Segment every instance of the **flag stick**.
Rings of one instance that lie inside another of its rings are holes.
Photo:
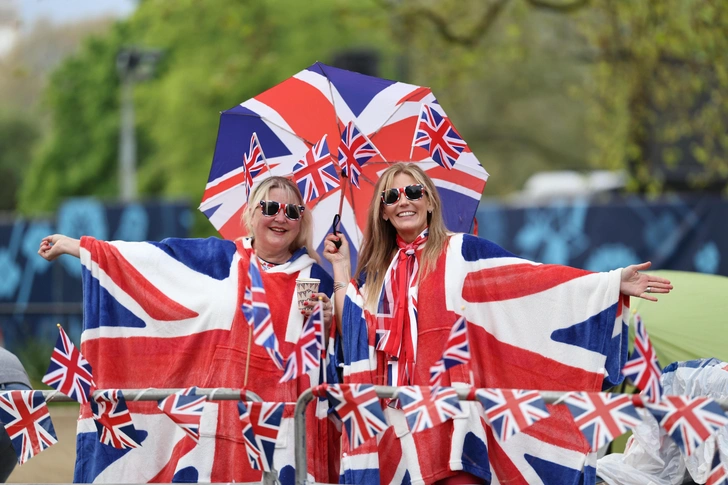
[[[244,383],[243,387],[247,389],[248,376],[250,357],[251,348],[252,334],[252,326],[249,325],[249,331],[247,347],[246,362],[245,372]]]

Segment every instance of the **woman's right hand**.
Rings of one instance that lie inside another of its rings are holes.
[[[71,238],[60,234],[55,234],[53,235],[47,236],[41,240],[40,247],[38,253],[39,255],[48,261],[52,261],[64,254],[68,254],[76,257],[80,257],[80,240]]]
[[[340,232],[338,235],[328,234],[325,239],[323,254],[326,259],[335,267],[344,263],[348,266],[350,263],[349,248],[347,239]],[[341,241],[341,247],[337,248],[333,241]]]

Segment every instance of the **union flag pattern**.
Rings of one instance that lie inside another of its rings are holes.
[[[59,335],[52,353],[50,363],[42,382],[56,389],[60,392],[83,404],[88,403],[90,390],[93,383],[92,369],[89,363],[75,346],[59,324]]]
[[[267,168],[264,154],[256,133],[254,132],[251,137],[250,148],[248,152],[244,156],[243,161],[245,177],[246,195],[246,200],[249,199],[249,195],[254,183],[254,179]]]
[[[246,428],[242,429],[250,462],[253,467],[262,465],[264,471],[271,471],[273,467],[273,457],[284,410],[284,403],[250,402],[246,404],[239,403],[239,409],[241,413],[241,418],[245,427],[250,423],[250,428],[246,434]]]
[[[292,171],[294,180],[303,196],[304,203],[309,203],[321,197],[328,192],[339,187],[340,182],[336,167],[330,154],[326,134],[324,137],[315,144],[298,163],[294,165]]]
[[[109,389],[98,393],[90,402],[100,442],[118,449],[124,449],[137,448],[141,445],[124,397],[120,389]]]
[[[18,463],[22,465],[33,457],[57,442],[57,437],[42,392],[38,391],[16,391],[0,392],[0,425],[4,425],[18,459]]]
[[[173,421],[191,438],[196,442],[199,442],[200,432],[200,422],[207,400],[207,396],[195,396],[195,388],[189,388],[177,392],[158,402],[158,407]]]
[[[379,400],[373,386],[368,384],[348,384],[328,386],[327,392],[334,411],[343,423],[352,449],[356,448],[386,429],[387,425]]]
[[[452,328],[449,336],[441,359],[436,362],[430,369],[430,384],[435,385],[439,384],[443,374],[447,370],[459,364],[469,363],[471,356],[469,345],[467,320],[461,316],[455,323]]]
[[[293,351],[287,359],[285,370],[280,382],[285,382],[298,377],[321,365],[322,353],[325,349],[324,347],[323,328],[324,321],[323,312],[323,304],[319,301],[316,305],[312,313],[305,323],[301,333]]]
[[[531,391],[512,389],[478,389],[475,396],[484,408],[486,418],[490,424],[497,438],[502,442],[525,429],[540,420],[549,417],[549,413],[543,400],[538,391]]]
[[[341,168],[342,174],[346,175],[354,187],[360,188],[359,178],[361,174],[361,167],[373,157],[377,155],[377,150],[365,135],[359,131],[352,120],[346,126],[342,134],[338,150],[338,161]]]
[[[423,105],[421,110],[413,144],[413,146],[423,147],[424,149],[428,150],[431,157],[437,164],[447,169],[452,170],[458,158],[467,145],[457,132],[448,118],[444,117],[429,105]]]
[[[605,393],[592,393],[582,392],[580,393],[571,393],[564,401],[572,415],[575,423],[590,444],[592,451],[596,451],[602,446],[636,426],[641,420],[635,409],[630,396]]]
[[[668,434],[686,456],[690,456],[698,447],[719,429],[728,423],[728,419],[720,406],[709,397],[694,397],[669,395],[664,397],[659,403],[646,402],[645,406],[656,418]]]
[[[705,485],[728,485],[728,472],[722,462],[718,450],[716,450],[713,458],[711,468]]]
[[[245,288],[244,298],[242,309],[244,315],[249,325],[253,326],[253,335],[255,343],[265,348],[274,363],[279,369],[283,369],[283,358],[279,349],[279,344],[274,331],[269,306],[267,300],[258,262],[257,257],[251,257],[249,266],[248,277],[248,284]]]
[[[408,386],[399,389],[398,398],[410,429],[413,433],[425,430],[440,424],[458,415],[462,412],[456,390],[449,387],[436,386],[432,388],[417,386]]]
[[[637,388],[641,390],[648,399],[652,401],[659,401],[662,396],[662,388],[660,382],[661,368],[657,359],[656,353],[647,333],[645,325],[639,314],[635,314],[636,327],[635,332],[634,349],[630,357],[625,364],[622,370],[623,375],[632,381]]]

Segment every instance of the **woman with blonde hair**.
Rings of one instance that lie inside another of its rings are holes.
[[[649,262],[606,273],[593,273],[568,267],[538,264],[523,260],[488,241],[470,235],[449,233],[444,224],[441,199],[431,178],[415,163],[398,163],[385,170],[376,184],[355,278],[350,283],[349,249],[343,237],[339,250],[334,243],[336,236],[328,235],[323,254],[333,264],[337,322],[341,321],[345,381],[395,386],[471,386],[478,388],[572,390],[596,391],[620,381],[627,334],[622,320],[628,316],[629,295],[655,301],[654,293],[668,293],[672,287],[667,280],[639,272],[650,266]],[[551,408],[551,417],[534,425],[534,437],[501,442],[482,418],[482,409],[471,402],[461,402],[462,412],[454,418],[424,431],[411,432],[398,400],[391,400],[384,412],[391,426],[381,435],[354,450],[344,450],[341,467],[345,483],[391,482],[396,477],[406,477],[413,483],[461,484],[490,482],[493,470],[500,483],[531,483],[537,476],[547,482],[536,463],[554,462],[578,476],[584,468],[587,446],[562,405]],[[454,323],[462,316],[466,320],[469,362],[444,370],[440,361]],[[560,449],[564,452],[550,457],[538,454]],[[534,472],[524,472],[524,463],[534,463]],[[564,477],[556,477],[556,483],[572,483]],[[533,442],[542,443],[531,450]]]
[[[333,281],[318,263],[310,244],[314,223],[295,184],[286,178],[273,176],[255,183],[242,218],[250,236],[233,241],[217,239],[167,239],[160,242],[103,242],[87,236],[79,240],[56,234],[42,239],[38,253],[49,262],[66,253],[79,258],[83,266],[84,302],[84,331],[80,349],[92,366],[97,389],[189,388],[244,388],[257,394],[264,402],[293,403],[303,391],[318,383],[325,366],[315,369],[298,378],[282,382],[284,359],[292,354],[305,320],[319,297],[323,303],[325,327],[331,323]],[[147,403],[128,402],[132,416],[157,438],[143,442],[144,454],[161,459],[145,463],[143,481],[171,482],[188,476],[190,464],[194,464],[198,481],[227,482],[248,482],[261,480],[261,471],[250,468],[236,401],[212,401],[214,419],[201,427],[200,442],[195,448],[175,435],[163,435],[170,425],[158,412],[151,415]],[[328,419],[316,419],[312,407],[308,423],[309,470],[318,482],[338,478],[338,433]],[[241,310],[255,274],[259,274],[264,291],[252,293],[266,296],[270,325],[265,341],[275,348],[264,347]],[[102,469],[107,451],[93,433],[78,433],[78,443],[85,451],[75,479],[84,482],[94,482],[96,468]],[[280,476],[290,476],[293,466],[293,426],[282,427],[273,459]],[[296,288],[296,278],[319,278],[319,292],[299,311]],[[140,468],[129,453],[127,476],[120,462],[113,470],[129,477]],[[88,406],[81,407],[81,423],[91,418]],[[194,454],[193,449],[209,451],[210,457]],[[93,423],[83,424],[78,429],[94,429]]]

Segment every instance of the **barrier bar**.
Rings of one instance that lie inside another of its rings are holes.
[[[174,389],[150,388],[148,389],[120,389],[124,397],[128,401],[157,401],[165,398],[182,390],[184,388]],[[195,395],[202,396],[207,396],[209,400],[220,401],[232,400],[237,401],[241,401],[241,393],[244,389],[224,388],[198,388]],[[44,398],[47,402],[76,402],[75,400],[55,390],[42,390]],[[256,393],[249,390],[245,390],[245,398],[249,401],[263,401]],[[91,397],[93,397],[107,389],[95,390]]]

